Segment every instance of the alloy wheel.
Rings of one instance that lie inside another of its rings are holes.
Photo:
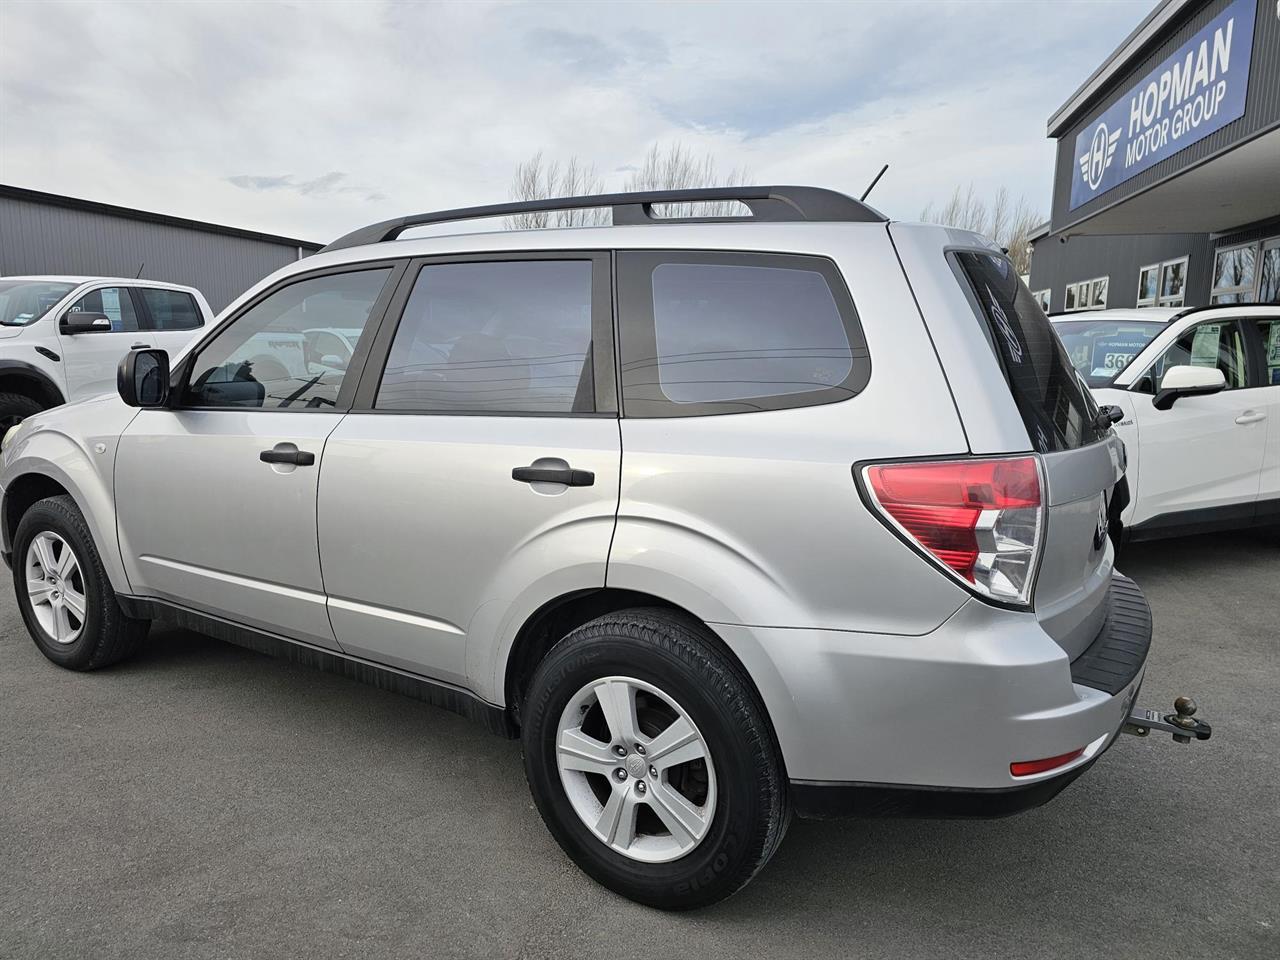
[[[706,740],[683,708],[654,685],[632,678],[611,675],[583,686],[567,703],[557,727],[556,757],[562,783],[573,809],[594,835],[617,853],[641,862],[657,863],[673,861],[688,854],[706,837],[714,817],[717,798],[714,768]]]
[[[44,530],[33,538],[27,549],[25,568],[27,592],[36,621],[47,636],[58,644],[69,645],[79,639],[84,627],[87,605],[83,575],[80,565],[70,545],[56,533]]]

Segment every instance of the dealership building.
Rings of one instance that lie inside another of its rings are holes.
[[[1280,303],[1280,0],[1164,0],[1048,120],[1048,134],[1057,144],[1051,217],[1034,235],[1029,287],[1052,313],[1113,307],[1182,306],[1243,302]]]
[[[0,276],[41,275],[77,275],[145,278],[193,286],[201,291],[217,312],[242,292],[272,271],[320,249],[320,244],[280,236],[0,184]]]

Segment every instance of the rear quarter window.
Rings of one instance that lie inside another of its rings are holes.
[[[618,288],[622,351],[621,373],[626,416],[667,417],[749,412],[811,405],[847,399],[866,387],[871,365],[851,299],[834,264],[825,258],[788,255],[643,251],[618,254]]]
[[[1044,453],[1073,449],[1096,442],[1104,437],[1092,421],[1098,409],[1071,361],[1067,351],[1034,297],[1019,279],[1011,262],[1005,256],[974,251],[953,253],[956,265],[969,287],[987,338],[1000,364],[1008,388],[1025,425],[1034,450]]]

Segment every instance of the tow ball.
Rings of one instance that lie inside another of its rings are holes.
[[[1208,722],[1194,718],[1198,706],[1193,698],[1181,696],[1174,701],[1174,713],[1162,716],[1156,711],[1133,707],[1120,732],[1142,737],[1148,736],[1153,730],[1172,734],[1173,740],[1180,743],[1189,743],[1192,739],[1209,740],[1213,730]]]

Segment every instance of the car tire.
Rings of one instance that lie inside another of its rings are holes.
[[[789,824],[790,808],[784,765],[763,703],[740,665],[699,622],[666,609],[632,609],[603,616],[577,629],[553,647],[532,676],[522,711],[522,735],[527,780],[544,822],[569,857],[600,884],[632,900],[662,909],[681,910],[710,905],[735,893],[764,866],[779,846]],[[638,743],[621,744],[604,703],[635,704],[631,719],[639,729]],[[567,752],[561,741],[576,750],[590,732],[584,753]],[[645,743],[653,762],[643,768]],[[617,701],[611,691],[631,692]],[[561,769],[562,762],[585,769]]]
[[[12,568],[19,609],[35,644],[49,660],[65,668],[84,671],[104,667],[124,659],[136,650],[148,632],[149,621],[129,617],[121,610],[81,511],[68,495],[40,499],[23,514],[14,536]]]
[[[38,401],[26,395],[9,392],[0,392],[0,437],[10,428],[30,416],[43,410],[44,406]]]

